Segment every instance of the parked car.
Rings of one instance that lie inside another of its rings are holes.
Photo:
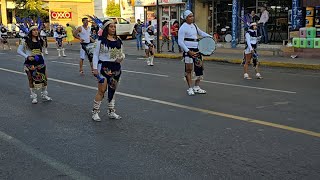
[[[135,23],[131,23],[125,19],[120,17],[105,17],[101,18],[98,18],[103,21],[106,19],[113,19],[116,25],[117,31],[117,35],[120,36],[121,39],[124,40],[129,36],[132,36],[132,38],[135,38],[134,27]]]

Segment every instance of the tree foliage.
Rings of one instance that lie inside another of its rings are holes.
[[[46,18],[48,15],[48,11],[45,10],[44,2],[41,0],[13,0],[14,3],[15,1],[16,6],[15,8],[16,12],[16,16],[23,17],[29,17],[34,19],[39,16],[42,18]]]
[[[116,1],[112,0],[108,0],[107,5],[106,12],[107,16],[116,17],[120,17],[121,15],[120,6],[121,5],[114,2]]]

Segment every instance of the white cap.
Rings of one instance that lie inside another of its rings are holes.
[[[194,14],[189,10],[188,10],[184,11],[184,12],[181,16],[181,18],[185,20],[190,14]]]

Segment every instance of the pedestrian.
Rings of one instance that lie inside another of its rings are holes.
[[[146,30],[145,35],[145,51],[147,59],[147,64],[148,66],[152,66],[154,65],[153,61],[154,61],[155,48],[154,39],[154,33],[153,26],[151,25],[149,25]]]
[[[82,18],[82,21],[83,25],[78,27],[73,33],[74,37],[80,40],[80,46],[81,44],[80,53],[80,60],[79,64],[80,68],[79,71],[82,76],[84,74],[83,67],[83,62],[86,56],[87,56],[85,51],[84,48],[89,44],[94,42],[94,41],[91,37],[91,29],[89,25],[88,27],[88,22],[89,22],[88,18],[84,17],[86,18]],[[91,71],[93,72],[92,60],[93,59],[89,58],[88,59],[90,63]]]
[[[10,44],[8,40],[8,30],[5,26],[1,26],[0,30],[0,34],[1,42],[3,46],[3,50],[5,50],[5,46],[6,44],[11,51],[11,49]]]
[[[258,66],[259,64],[257,57],[257,53],[256,48],[257,50],[257,45],[258,39],[257,41],[258,36],[257,29],[257,23],[251,23],[249,29],[246,33],[245,37],[246,41],[246,45],[244,53],[245,54],[244,61],[245,59],[244,66],[244,79],[250,80],[252,79],[248,74],[248,66],[251,62],[251,59],[253,59],[253,66],[255,70],[256,74],[256,76],[258,79],[262,79],[262,77],[260,73],[259,72]]]
[[[27,75],[28,79],[32,102],[32,104],[38,103],[36,90],[41,89],[41,96],[43,100],[48,101],[53,100],[48,96],[47,85],[47,74],[46,65],[42,56],[44,41],[39,37],[39,33],[38,26],[32,26],[29,28],[29,32],[25,32],[26,36],[19,46],[17,52],[25,58],[24,65],[24,69]]]
[[[93,74],[99,78],[98,91],[95,97],[94,102],[92,113],[92,119],[95,121],[101,121],[99,115],[101,103],[104,97],[105,92],[108,91],[108,117],[111,119],[121,119],[120,115],[116,114],[115,109],[115,101],[114,97],[116,89],[120,79],[121,73],[121,63],[125,57],[123,53],[123,44],[120,38],[116,36],[116,26],[112,19],[108,19],[103,22],[103,31],[97,42],[93,55]]]
[[[47,56],[48,52],[48,45],[47,38],[46,27],[44,23],[41,28],[40,35],[41,39],[43,40],[44,44],[43,49],[44,47],[44,52]]]
[[[179,52],[181,53],[182,51],[179,45],[178,40],[179,23],[178,21],[174,21],[173,25],[171,27],[171,31],[172,47],[172,52],[175,53],[174,48],[174,47],[175,41],[178,46]]]
[[[142,34],[143,30],[142,32],[143,26],[143,22],[142,24],[139,18],[137,21],[137,22],[134,27],[135,37],[136,35],[137,50],[142,49],[140,50],[144,49],[142,47]]]
[[[255,23],[253,22],[257,23],[258,23],[258,22],[260,19],[260,17],[256,14],[254,10],[250,12],[252,13],[250,14],[251,18],[252,21],[249,23]]]
[[[163,22],[162,31],[162,38],[161,51],[162,53],[162,48],[165,43],[167,43],[167,48],[169,53],[170,52],[169,43],[170,43],[169,32],[168,22],[166,21]]]
[[[68,22],[66,25],[65,32],[66,30],[66,40],[68,45],[72,45],[72,41],[74,40],[73,33],[73,29]]]
[[[59,58],[61,56],[61,52],[62,52],[62,56],[64,57],[66,56],[65,54],[65,50],[63,44],[63,39],[65,36],[65,34],[63,32],[62,26],[59,25],[54,33],[54,37],[56,41],[56,44]]]
[[[180,28],[178,34],[178,40],[180,47],[184,50],[183,54],[183,58],[185,65],[185,75],[188,86],[189,87],[187,91],[188,95],[193,96],[191,95],[200,94],[205,94],[206,92],[205,90],[201,89],[199,85],[201,80],[203,77],[203,61],[202,56],[198,51],[198,35],[204,37],[211,37],[210,35],[204,32],[195,24],[194,23],[194,17],[193,13],[189,10],[185,10],[181,18],[185,20],[185,21]],[[192,72],[194,70],[195,74],[197,78],[196,78],[194,87],[190,87],[192,86]]]
[[[261,42],[267,44],[268,44],[269,41],[268,36],[268,30],[267,23],[269,19],[269,12],[267,11],[265,6],[263,6],[261,10],[261,16],[259,21],[258,21],[260,33],[262,37],[262,38]]]

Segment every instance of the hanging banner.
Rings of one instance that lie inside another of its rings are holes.
[[[291,14],[292,22],[292,30],[297,30],[304,26],[304,22],[305,20],[304,16],[303,9],[300,4],[300,0],[292,0],[292,16]]]
[[[236,40],[237,34],[237,23],[238,19],[237,16],[238,10],[237,12],[238,6],[237,0],[233,0],[232,5],[232,41],[231,46],[232,44],[232,48],[236,48],[237,44]]]

